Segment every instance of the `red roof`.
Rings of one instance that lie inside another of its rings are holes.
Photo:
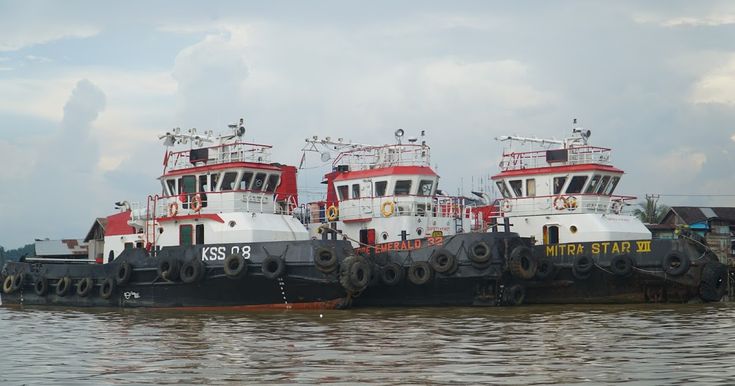
[[[107,217],[107,224],[105,228],[105,236],[127,235],[131,234],[135,234],[135,229],[127,224],[130,219],[131,211],[125,211]]]
[[[395,175],[421,175],[438,176],[430,167],[422,166],[393,166],[395,167],[379,168],[367,170],[351,171],[340,173],[335,179],[335,181],[356,179],[372,177],[377,177]]]

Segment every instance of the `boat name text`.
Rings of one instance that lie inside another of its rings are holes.
[[[569,244],[547,245],[545,249],[546,256],[575,255],[581,255],[587,253],[595,255],[604,254],[644,253],[651,252],[651,240],[641,240],[637,241],[607,242],[597,242],[589,244],[589,251],[584,244]]]
[[[225,260],[226,256],[230,254],[239,255],[243,256],[244,259],[250,259],[251,246],[247,245],[241,246],[233,246],[229,247],[229,254],[227,253],[228,247],[224,246],[214,247],[202,247],[201,257],[202,261],[210,261]]]

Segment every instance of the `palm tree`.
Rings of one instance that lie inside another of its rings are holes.
[[[641,209],[635,209],[633,213],[643,222],[647,224],[657,224],[661,222],[666,214],[669,210],[668,206],[658,203],[659,195],[646,195],[645,201],[637,203]]]

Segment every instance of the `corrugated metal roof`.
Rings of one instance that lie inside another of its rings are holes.
[[[66,239],[62,240],[37,240],[35,243],[36,256],[55,256],[78,255],[85,255],[88,253],[87,244],[84,240],[72,239]]]
[[[705,216],[707,218],[714,218],[719,216],[714,212],[715,211],[711,208],[705,207],[701,207],[700,210]]]

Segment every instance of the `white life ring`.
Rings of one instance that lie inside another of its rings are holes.
[[[177,202],[173,202],[169,204],[168,209],[168,216],[171,217],[175,217],[178,211],[178,204]]]
[[[512,204],[510,200],[506,199],[501,202],[501,208],[502,212],[511,212],[512,210]]]

